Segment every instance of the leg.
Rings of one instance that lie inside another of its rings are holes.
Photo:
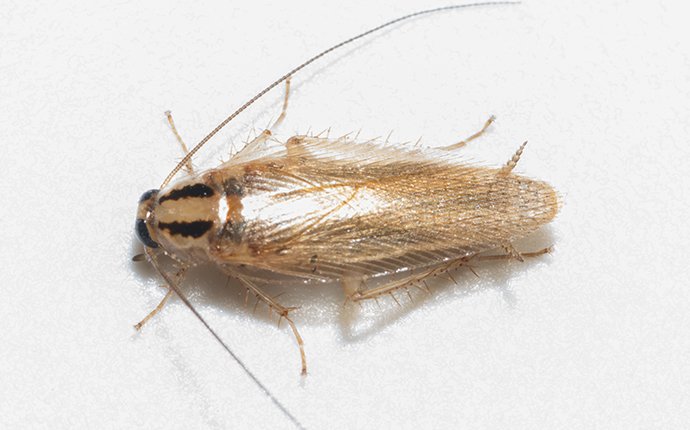
[[[451,150],[458,149],[464,146],[469,142],[481,136],[495,120],[495,116],[491,115],[480,130],[464,140],[461,141],[454,144],[440,148],[446,150]]]
[[[238,155],[244,152],[251,153],[258,147],[271,137],[273,134],[272,130],[279,126],[282,122],[286,115],[288,104],[290,88],[291,78],[287,78],[285,82],[285,94],[282,109],[280,114],[273,124],[263,131],[243,148],[238,154]]]
[[[246,287],[248,292],[254,294],[258,301],[264,302],[270,310],[276,312],[279,316],[280,320],[285,319],[290,326],[299,348],[301,360],[301,372],[304,376],[307,372],[306,355],[304,349],[304,343],[294,323],[288,314],[296,308],[285,307],[281,305],[272,297],[265,293],[252,282],[245,278],[234,276]]]
[[[378,302],[378,298],[388,294],[399,305],[401,305],[393,293],[399,290],[404,290],[407,295],[411,298],[408,288],[425,288],[428,293],[428,289],[425,283],[426,279],[433,277],[450,269],[438,270],[439,268],[433,269],[428,269],[420,273],[416,273],[394,281],[376,287],[368,288],[364,287],[363,283],[353,278],[348,278],[343,280],[342,285],[346,295],[346,301],[360,302],[366,300],[372,299]]]
[[[507,162],[505,166],[500,170],[499,175],[505,176],[509,174],[515,167],[521,156],[528,141],[525,141],[518,149],[511,159]]]
[[[183,141],[180,135],[177,130],[175,125],[170,111],[166,111],[165,114],[172,131],[182,148],[185,156],[186,156],[189,151],[186,145]],[[193,174],[193,167],[190,159],[185,166],[185,169],[190,175]]]
[[[473,271],[469,263],[474,262],[516,259],[515,253],[520,257],[518,261],[523,261],[524,258],[536,257],[550,252],[552,248],[545,248],[535,252],[519,253],[510,245],[507,246],[514,252],[509,251],[506,254],[482,256],[478,255],[472,255],[459,258],[409,276],[402,279],[369,289],[353,288],[351,278],[348,282],[343,284],[348,299],[357,302],[369,299],[376,299],[384,295],[390,295],[399,304],[393,293],[398,290],[404,289],[409,296],[408,289],[412,287],[419,288],[426,280],[459,268],[465,266],[469,268]]]
[[[134,326],[137,331],[141,329],[143,326],[145,324],[161,310],[167,302],[169,298],[173,295],[173,290],[168,289],[167,293],[158,305],[147,315],[139,322],[136,324]]]
[[[285,92],[282,109],[279,116],[270,128],[273,129],[277,127],[281,124],[285,117],[288,106],[289,97],[291,81],[291,77],[288,77],[285,82]]]
[[[174,293],[172,289],[168,288],[168,290],[166,294],[159,304],[147,315],[139,322],[136,324],[134,326],[137,331],[141,329],[143,326],[145,324],[159,312],[160,312],[169,299]],[[175,274],[176,282],[180,282],[186,272],[186,268],[181,269]]]
[[[521,253],[520,253],[514,248],[512,244],[508,243],[502,246],[503,248],[506,252],[511,258],[519,261],[523,263],[524,259]]]
[[[508,254],[501,254],[497,255],[492,255],[478,256],[474,257],[474,260],[480,262],[485,261],[489,261],[506,260],[515,259],[514,255]],[[540,256],[546,254],[550,253],[552,250],[551,246],[537,251],[524,253],[518,253],[523,258],[531,258]]]

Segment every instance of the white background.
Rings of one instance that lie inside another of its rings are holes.
[[[392,141],[444,145],[473,133],[492,112],[499,120],[486,137],[467,148],[468,159],[489,165],[502,165],[525,138],[530,141],[517,171],[552,183],[564,198],[562,211],[551,227],[519,246],[523,251],[554,244],[555,254],[532,262],[478,266],[479,279],[463,271],[455,279],[399,309],[391,300],[358,309],[344,305],[338,286],[301,291],[289,288],[281,301],[303,307],[293,315],[306,341],[310,375],[300,379],[297,350],[286,326],[243,307],[241,290],[218,275],[192,274],[186,288],[195,305],[274,394],[309,428],[471,427],[494,428],[677,428],[690,426],[690,294],[687,259],[690,140],[690,47],[685,2],[529,1],[521,5],[474,8],[419,18],[338,52],[295,77],[290,109],[281,136],[332,128],[332,135],[362,130],[362,137],[385,136],[393,129]],[[440,4],[433,1],[364,2],[177,2],[24,2],[4,0],[0,9],[0,203],[2,275],[0,309],[0,421],[3,428],[292,428],[288,422],[177,299],[137,335],[132,328],[164,295],[154,271],[129,261],[140,249],[133,237],[134,215],[139,194],[158,185],[181,155],[162,113],[171,109],[183,136],[191,145],[266,84],[322,48],[399,15]],[[200,169],[211,166],[276,116],[283,90],[275,90],[204,148],[195,162]]]

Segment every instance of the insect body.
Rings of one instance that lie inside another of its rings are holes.
[[[435,265],[449,259],[469,256],[506,245],[525,236],[553,218],[558,207],[556,193],[548,184],[513,174],[507,169],[492,169],[430,158],[421,151],[407,151],[365,143],[351,142],[345,138],[335,140],[296,135],[276,152],[246,159],[240,155],[219,167],[173,184],[166,189],[145,194],[141,204],[142,241],[152,247],[161,246],[172,258],[190,265],[210,262],[232,271],[234,266],[249,266],[277,273],[314,279],[335,280],[356,274],[366,277]]]
[[[504,245],[523,237],[554,217],[557,207],[556,193],[546,183],[493,169],[428,159],[420,153],[378,147],[372,144],[298,136],[290,139],[287,145],[301,145],[295,152],[288,150],[254,160],[236,162],[232,160],[217,168],[173,184],[167,189],[145,195],[141,205],[146,232],[142,234],[143,241],[153,247],[160,246],[177,260],[192,264],[211,262],[221,266],[246,265],[284,274],[323,279],[340,279],[346,272],[370,276],[390,272],[389,266],[412,269],[435,264],[448,258],[467,256]]]
[[[557,214],[557,194],[548,184],[511,173],[523,148],[502,168],[488,168],[460,163],[454,159],[457,149],[450,147],[440,151],[404,150],[369,142],[358,143],[345,138],[333,139],[295,135],[285,143],[269,140],[270,132],[266,132],[221,166],[174,183],[159,191],[153,190],[142,195],[136,228],[143,243],[150,248],[159,248],[186,267],[210,262],[236,278],[282,316],[287,318],[289,309],[282,306],[261,291],[256,282],[271,273],[294,276],[314,280],[340,280],[347,289],[351,282],[392,273],[409,271],[411,278],[371,290],[358,286],[348,293],[349,298],[356,301],[379,296],[410,285],[420,276],[416,269],[448,270],[450,264],[461,265],[483,251],[504,247],[517,258],[521,256],[509,245],[550,221]]]
[[[171,288],[166,298],[174,291],[203,320],[176,286],[188,268],[201,264],[213,264],[235,279],[289,323],[300,346],[302,371],[306,373],[306,360],[300,336],[290,316],[290,310],[262,291],[262,284],[276,273],[312,281],[339,281],[352,302],[371,299],[413,286],[429,277],[482,259],[515,258],[540,254],[545,251],[521,254],[510,245],[553,219],[558,209],[557,194],[548,184],[511,173],[524,150],[524,143],[501,169],[465,164],[457,155],[462,146],[481,135],[494,119],[489,119],[483,128],[465,141],[439,149],[397,148],[373,141],[361,142],[344,137],[334,139],[315,136],[295,136],[282,143],[274,139],[272,130],[284,118],[288,100],[290,77],[312,61],[340,46],[393,23],[428,11],[397,19],[330,48],[284,75],[231,115],[186,155],[158,190],[150,190],[141,196],[135,228],[148,256]],[[188,160],[208,139],[250,104],[281,82],[286,82],[285,102],[279,119],[220,167],[195,173]],[[170,256],[180,268],[173,277],[157,263],[160,253]],[[364,280],[396,273],[396,280],[366,288]],[[173,176],[184,167],[190,172],[186,178],[170,183]],[[504,249],[504,255],[482,255],[485,250]],[[164,300],[139,326],[163,306]],[[181,141],[169,116],[172,129]]]

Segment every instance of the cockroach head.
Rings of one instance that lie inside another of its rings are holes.
[[[152,212],[152,210],[155,204],[159,190],[153,189],[145,192],[141,197],[139,201],[135,229],[137,235],[139,239],[146,247],[153,248],[158,248],[159,244],[155,241],[152,238],[149,227],[149,222]]]

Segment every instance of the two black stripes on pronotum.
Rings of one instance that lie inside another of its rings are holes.
[[[160,223],[159,228],[167,230],[171,235],[179,235],[187,237],[199,238],[209,230],[213,225],[213,221],[195,221],[191,222],[182,222]],[[193,185],[189,185],[182,188],[173,190],[159,199],[159,204],[169,200],[179,200],[189,198],[201,198],[210,197],[215,194],[213,189],[204,184],[198,183]]]

